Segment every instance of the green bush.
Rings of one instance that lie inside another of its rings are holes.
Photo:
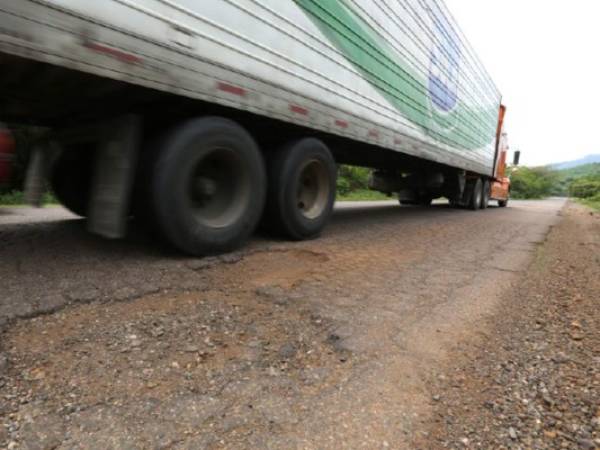
[[[338,176],[337,183],[337,191],[338,195],[346,195],[352,192],[350,181],[346,178],[344,177]]]
[[[583,199],[578,199],[579,202],[589,207],[598,211],[600,211],[600,193],[597,194],[591,197]]]
[[[362,167],[343,165],[339,167],[338,176],[338,192],[345,193],[363,189],[368,189],[368,183],[370,175],[370,169]]]
[[[25,199],[23,191],[11,191],[4,193],[0,193],[0,206],[17,206],[25,204]],[[50,191],[44,194],[42,201],[43,204],[55,204],[59,203],[58,201]]]
[[[588,177],[576,180],[569,185],[569,194],[573,197],[581,198],[585,199],[594,197],[600,195],[600,177]]]
[[[545,167],[520,167],[511,170],[511,197],[519,199],[534,199],[545,198],[556,193],[556,186],[559,180],[559,175],[554,171]]]

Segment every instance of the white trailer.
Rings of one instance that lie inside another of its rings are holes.
[[[348,163],[374,168],[373,189],[399,193],[402,201],[426,204],[436,197],[447,196],[453,203],[486,206],[498,159],[500,94],[441,0],[141,0],[0,0],[1,120],[33,122],[53,129],[46,144],[40,145],[30,172],[30,186],[40,186],[40,177],[49,177],[58,197],[73,211],[88,217],[91,230],[110,237],[123,235],[125,220],[131,213],[151,221],[167,240],[183,251],[200,254],[226,251],[241,245],[262,218],[266,226],[299,240],[319,235],[330,215],[335,196],[335,163]]]

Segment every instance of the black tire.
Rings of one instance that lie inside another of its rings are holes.
[[[417,196],[415,199],[411,200],[403,200],[399,199],[399,204],[403,206],[429,206],[433,203],[433,199],[427,196]]]
[[[476,181],[472,182],[472,189],[469,200],[468,205],[469,209],[473,210],[477,210],[481,207],[482,197],[482,182],[479,177]]]
[[[481,209],[487,209],[489,205],[490,197],[490,184],[489,180],[485,180],[483,183],[482,190]]]
[[[269,183],[265,221],[266,228],[275,233],[283,235],[294,240],[302,240],[317,237],[325,227],[331,216],[335,200],[336,189],[337,167],[331,154],[325,144],[315,138],[305,138],[286,145],[273,155],[268,167]]]
[[[423,197],[419,199],[418,204],[422,206],[431,206],[433,199],[428,197]]]
[[[508,204],[508,199],[504,200],[498,200],[498,206],[501,207],[506,207]]]
[[[399,200],[399,204],[402,206],[413,206],[418,204],[416,200]]]
[[[51,166],[49,180],[50,186],[55,196],[61,204],[75,214],[83,217],[87,217],[93,171],[93,153],[88,153],[83,151],[71,150],[63,151],[56,159]]]
[[[199,256],[223,253],[239,248],[254,231],[264,208],[266,192],[266,173],[262,155],[256,143],[244,129],[232,121],[217,117],[208,117],[189,121],[175,128],[162,139],[153,157],[150,198],[155,225],[167,241],[183,252]]]

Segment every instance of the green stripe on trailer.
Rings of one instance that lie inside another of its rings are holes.
[[[327,38],[380,94],[399,112],[433,138],[450,146],[470,150],[485,147],[493,142],[497,125],[496,121],[499,104],[484,108],[473,108],[458,100],[450,111],[440,111],[432,105],[432,93],[428,86],[430,81],[414,70],[385,40],[381,39],[376,30],[345,0],[294,0],[306,13]]]

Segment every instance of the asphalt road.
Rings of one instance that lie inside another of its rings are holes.
[[[137,228],[123,241],[107,241],[85,233],[83,222],[58,208],[38,210],[22,209],[0,211],[0,321],[4,320],[13,376],[24,376],[17,390],[30,384],[27,404],[14,413],[15,417],[52,417],[41,425],[56,431],[57,448],[81,448],[93,441],[98,448],[141,448],[161,440],[174,448],[401,448],[418,422],[429,413],[426,380],[445,362],[453,345],[476,331],[482,318],[496,311],[507,289],[530,262],[535,246],[543,242],[551,226],[558,221],[564,200],[514,201],[507,207],[475,212],[453,209],[441,204],[427,208],[398,206],[395,201],[337,205],[333,221],[319,240],[292,244],[257,235],[242,252],[218,258],[196,259],[170,253]],[[23,441],[41,439],[34,425],[26,429],[16,420],[11,437]],[[189,411],[211,411],[182,425],[174,419],[173,411]],[[90,356],[90,342],[102,353],[102,357]],[[68,400],[78,408],[65,410],[60,407]],[[152,331],[158,322],[161,333]]]

